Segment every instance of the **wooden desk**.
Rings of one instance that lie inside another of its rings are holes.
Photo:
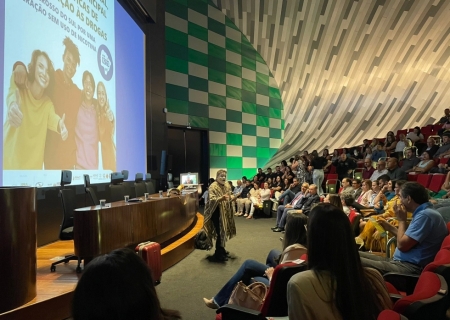
[[[94,206],[76,209],[74,213],[74,240],[75,254],[85,260],[85,264],[98,255],[106,254],[115,249],[132,246],[144,241],[152,240],[162,243],[174,237],[174,234],[181,232],[189,224],[193,223],[198,207],[198,193],[194,192],[190,194],[180,196],[159,198],[158,194],[152,195],[149,201],[129,203],[122,201],[111,203],[111,207],[102,208]]]

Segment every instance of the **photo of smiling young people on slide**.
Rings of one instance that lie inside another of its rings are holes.
[[[69,134],[65,124],[65,115],[59,116],[55,113],[54,106],[49,96],[54,88],[55,76],[52,62],[46,53],[40,50],[34,50],[31,57],[31,61],[28,66],[29,72],[23,81],[23,85],[19,88],[14,81],[14,76],[11,76],[10,85],[6,101],[8,117],[4,124],[4,134],[3,165],[4,169],[42,169],[44,160],[44,148],[47,135],[47,129],[57,133],[60,140],[67,140]]]
[[[70,133],[65,140],[61,139],[59,132],[48,131],[45,141],[45,149],[41,151],[44,155],[44,165],[30,167],[21,165],[16,162],[12,167],[4,165],[4,169],[43,169],[48,170],[71,169],[87,169],[94,170],[99,169],[99,142],[101,142],[102,162],[104,170],[116,171],[116,156],[114,139],[115,123],[114,115],[110,107],[104,83],[99,82],[98,100],[94,99],[95,83],[92,73],[85,71],[82,78],[83,90],[79,89],[73,81],[77,68],[80,64],[80,53],[77,47],[69,37],[63,39],[64,52],[62,56],[63,68],[53,71],[52,77],[54,85],[52,89],[48,91],[47,95],[53,103],[55,113],[60,117],[65,116],[64,124]],[[22,88],[26,87],[26,80],[29,75],[26,66],[21,62],[15,62],[13,69],[12,81],[15,87]],[[7,114],[6,123],[20,123],[23,116],[21,109],[11,108]],[[88,80],[86,73],[89,73]]]

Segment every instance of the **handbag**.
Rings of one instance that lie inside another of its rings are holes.
[[[229,300],[228,304],[232,304],[244,307],[250,309],[260,311],[264,302],[267,291],[267,287],[264,283],[260,282],[255,282],[247,286],[241,281],[239,281],[234,288]]]

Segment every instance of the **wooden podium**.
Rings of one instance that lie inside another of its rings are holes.
[[[0,313],[22,306],[36,297],[36,221],[35,188],[27,187],[0,187],[0,255],[1,259],[0,266]]]

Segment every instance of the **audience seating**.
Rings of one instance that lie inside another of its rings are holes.
[[[418,174],[414,173],[408,173],[407,178],[407,180],[413,182],[417,181],[418,177]]]
[[[448,284],[442,276],[432,272],[424,271],[420,276],[412,294],[404,297],[395,294],[391,294],[391,299],[400,299],[395,302],[393,309],[394,311],[399,313],[411,320],[434,319],[445,319],[446,312],[448,305]]]
[[[288,315],[287,296],[286,286],[289,280],[293,275],[299,272],[305,271],[308,268],[306,263],[297,264],[297,263],[290,262],[284,264],[278,265],[274,270],[270,286],[263,304],[261,311],[252,310],[234,305],[224,305],[217,310],[216,320],[254,320],[265,319],[269,316],[274,317],[285,317]]]
[[[445,174],[433,174],[428,189],[434,192],[439,192],[445,180],[446,176]]]
[[[428,188],[431,181],[432,175],[426,174],[418,174],[417,181],[420,184],[426,188]]]

